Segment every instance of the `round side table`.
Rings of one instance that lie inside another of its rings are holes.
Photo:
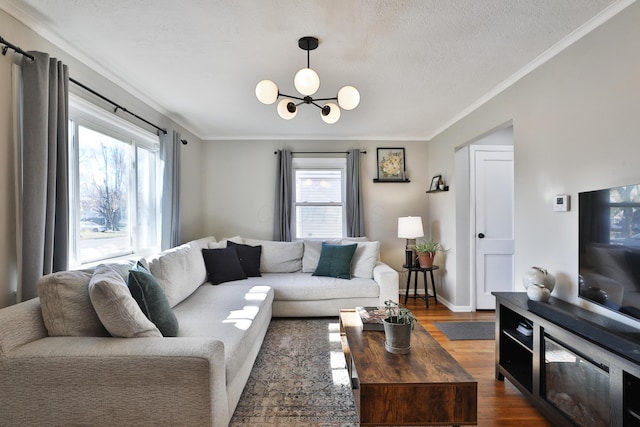
[[[417,298],[424,299],[426,304],[426,308],[429,308],[429,302],[428,285],[427,272],[429,272],[435,302],[437,305],[437,300],[436,287],[434,279],[433,271],[438,270],[440,266],[434,265],[430,267],[409,266],[405,265],[402,267],[408,270],[406,290],[404,303],[406,304],[409,297],[409,291],[412,274],[414,277],[414,294],[411,298]],[[423,297],[417,294],[418,275],[421,271],[423,273],[423,277],[425,290],[425,296]]]

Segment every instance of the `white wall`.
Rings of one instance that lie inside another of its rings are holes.
[[[203,153],[204,169],[204,233],[215,235],[218,239],[235,235],[265,239],[272,239],[276,165],[275,149],[290,149],[294,151],[344,151],[354,148],[368,151],[361,158],[365,215],[365,231],[370,240],[381,240],[381,258],[395,268],[400,269],[404,259],[405,240],[397,238],[397,218],[401,216],[422,216],[425,226],[429,198],[426,193],[431,176],[426,170],[427,147],[425,142],[409,141],[379,142],[367,141],[209,141],[204,143]],[[406,169],[410,183],[373,183],[376,173],[376,147],[405,147]]]
[[[558,277],[555,296],[580,305],[585,304],[577,298],[578,242],[578,213],[575,204],[569,213],[554,212],[552,208],[553,197],[558,194],[569,194],[575,202],[579,191],[640,182],[640,122],[638,114],[640,103],[640,3],[636,2],[625,10],[435,138],[429,143],[428,164],[430,170],[445,170],[449,175],[456,166],[455,149],[506,123],[512,122],[515,142],[515,236],[516,240],[515,273],[515,290],[522,290],[521,278],[524,271],[534,264],[546,267]],[[464,242],[450,219],[456,217],[456,182],[451,182],[451,194],[433,200],[429,206],[431,222],[440,224],[442,241]],[[444,287],[455,289],[453,304],[459,303],[455,298],[469,293],[468,282],[450,275],[445,282]],[[468,265],[457,265],[455,257],[448,256],[447,271],[457,271],[457,277],[468,273]],[[468,259],[459,259],[464,264],[468,264]],[[587,306],[592,310],[601,311],[593,306]]]
[[[197,138],[124,90],[87,67],[78,60],[43,38],[0,9],[0,35],[9,41],[25,50],[36,50],[46,52],[67,64],[72,77],[153,123],[165,128],[170,127],[179,131],[190,143],[182,149],[182,178],[181,182],[182,198],[182,218],[181,233],[184,241],[201,236],[202,229],[202,216],[201,199],[202,191],[200,163],[202,142]],[[14,112],[12,97],[12,63],[20,64],[23,57],[9,50],[6,56],[0,56],[0,237],[0,308],[15,302],[13,294],[17,286],[17,254],[15,238],[16,223],[15,158],[16,148],[13,142],[13,130],[12,119]],[[85,98],[98,102],[86,92],[71,83],[70,90]],[[142,124],[129,116],[120,114],[124,118],[129,119],[138,126]]]

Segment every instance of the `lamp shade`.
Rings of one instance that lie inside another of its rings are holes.
[[[278,87],[273,81],[269,80],[261,80],[257,85],[255,90],[256,96],[260,102],[268,105],[273,103],[277,100],[278,96]]]
[[[398,218],[398,238],[414,239],[419,237],[423,237],[424,235],[421,217],[402,217]]]
[[[297,72],[294,78],[294,85],[297,91],[303,95],[308,96],[313,95],[319,88],[320,84],[320,80],[318,75],[313,69],[307,68],[303,68]]]
[[[355,87],[351,86],[343,86],[338,92],[337,99],[338,97],[338,103],[340,107],[346,110],[351,110],[355,108],[359,105],[360,100],[360,96],[359,92]]]

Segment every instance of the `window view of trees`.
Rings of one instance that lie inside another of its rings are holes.
[[[640,247],[640,185],[633,185],[614,188],[610,190],[609,194],[611,242],[636,247]]]
[[[80,213],[79,217],[80,223],[80,257],[81,261],[103,258],[107,255],[123,254],[131,251],[131,241],[128,227],[130,174],[132,145],[83,126],[78,126],[78,173]]]

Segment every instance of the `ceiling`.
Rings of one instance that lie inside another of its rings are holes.
[[[0,7],[83,62],[205,140],[254,139],[428,140],[574,41],[593,29],[629,4],[629,0],[184,0],[0,0]],[[254,95],[255,85],[264,78],[275,81],[283,93],[294,94],[293,75],[307,64],[306,52],[297,47],[298,38],[309,35],[319,38],[320,46],[310,54],[310,63],[322,79],[318,97],[335,97],[340,86],[353,85],[361,92],[361,104],[353,111],[343,111],[339,122],[330,126],[321,120],[319,108],[303,104],[294,120],[286,121],[277,116],[276,105],[262,105]],[[12,34],[0,34],[10,41]]]

